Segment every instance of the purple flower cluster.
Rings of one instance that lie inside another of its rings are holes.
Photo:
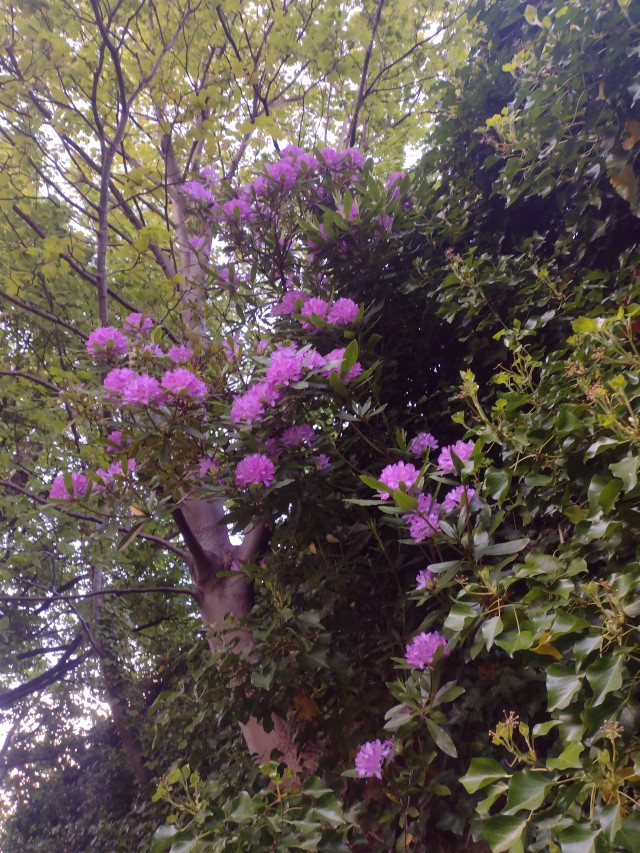
[[[418,495],[418,505],[416,509],[408,514],[408,524],[411,537],[417,544],[432,536],[440,530],[439,517],[441,505],[437,503],[431,494],[425,492]]]
[[[315,434],[313,428],[308,424],[301,424],[299,425],[294,425],[288,428],[283,432],[281,437],[283,445],[289,448],[297,447],[304,444],[308,445],[312,444],[315,438]]]
[[[383,741],[377,738],[376,740],[363,743],[359,748],[355,760],[355,768],[357,773],[360,778],[376,777],[380,780],[382,779],[382,765],[384,761],[389,755],[393,747],[393,743],[389,740]]]
[[[136,334],[144,336],[150,332],[154,324],[152,318],[144,315],[141,313],[132,313],[123,320],[123,328],[127,333]]]
[[[125,355],[128,351],[128,344],[126,336],[116,328],[110,327],[100,327],[91,332],[85,344],[87,351],[92,355],[96,357],[101,358],[111,355]]]
[[[275,477],[275,467],[272,461],[265,454],[257,453],[246,455],[238,464],[235,473],[235,481],[238,486],[257,485],[261,484],[268,487]]]
[[[160,383],[156,378],[146,374],[139,374],[130,368],[115,368],[105,378],[103,384],[105,396],[127,406],[152,406],[161,405],[169,399],[186,398],[201,401],[208,392],[206,384],[187,369],[181,368],[165,372]]]
[[[414,456],[422,456],[429,450],[434,450],[438,449],[439,444],[432,434],[424,432],[420,432],[412,440],[409,447],[410,453]]]
[[[400,484],[404,484],[407,490],[412,488],[416,482],[419,476],[419,472],[411,463],[398,462],[385,467],[379,476],[378,480],[388,486],[391,491],[400,488]],[[387,500],[390,496],[390,492],[378,492],[382,500]]]
[[[416,576],[416,590],[418,591],[434,589],[435,584],[435,576],[430,570],[420,570]]]
[[[468,461],[472,454],[475,446],[473,441],[465,442],[460,440],[450,446],[443,448],[438,458],[438,469],[442,474],[453,473],[457,472],[456,464],[453,458],[452,453],[464,464]]]
[[[446,639],[438,632],[422,632],[406,645],[405,654],[405,659],[410,666],[415,669],[423,669],[427,666],[431,665],[436,654],[439,649],[443,648],[443,654],[446,654],[448,650]]]
[[[442,507],[445,512],[451,512],[459,508],[463,497],[467,506],[471,504],[475,494],[475,490],[471,487],[463,485],[460,485],[449,491],[442,502]]]
[[[49,498],[52,499],[70,501],[85,495],[88,487],[88,478],[83,474],[74,472],[70,472],[68,476],[71,478],[71,491],[69,491],[65,482],[65,475],[61,474],[55,477],[50,489]]]

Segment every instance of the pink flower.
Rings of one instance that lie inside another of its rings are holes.
[[[177,368],[173,370],[165,372],[162,378],[162,386],[168,393],[174,397],[179,397],[202,400],[208,395],[208,388],[205,382],[197,378],[192,372],[185,368]]]
[[[453,452],[463,464],[467,462],[473,453],[474,447],[474,441],[464,442],[459,440],[454,444],[443,448],[438,458],[438,469],[442,474],[451,473],[456,473],[457,469],[451,453]]]
[[[267,171],[270,178],[280,184],[285,188],[289,188],[295,183],[297,175],[295,169],[289,159],[283,159],[272,164]]]
[[[315,438],[315,434],[313,428],[308,424],[302,424],[290,427],[285,430],[282,435],[282,441],[285,446],[290,448],[299,446],[302,444],[311,444]]]
[[[470,506],[472,500],[475,494],[475,489],[462,485],[461,485],[449,491],[442,502],[442,507],[446,513],[460,508],[461,501],[464,495],[466,499],[466,505]]]
[[[196,252],[201,250],[205,242],[205,238],[201,236],[193,236],[188,238],[187,242],[192,249]]]
[[[245,457],[238,463],[235,473],[235,481],[238,486],[244,486],[254,484],[262,484],[268,487],[273,480],[275,475],[275,466],[266,454],[254,453]]]
[[[123,333],[113,327],[99,327],[90,334],[85,344],[86,348],[90,354],[96,357],[104,357],[110,355],[123,355],[127,353],[128,349],[127,339]]]
[[[229,201],[222,205],[222,209],[226,216],[228,221],[240,223],[250,222],[255,217],[255,212],[251,205],[247,200],[241,198],[237,198]]]
[[[266,378],[269,383],[277,385],[287,385],[292,382],[298,381],[302,374],[302,362],[303,356],[298,352],[296,347],[293,345],[289,347],[281,347],[271,354],[269,366],[266,371]]]
[[[332,362],[338,362],[334,366],[322,371],[322,375],[327,377],[332,373],[341,373],[341,363],[344,357],[345,349],[347,348],[339,348],[331,351],[325,358],[325,362],[328,366]],[[355,362],[345,377],[346,380],[354,379],[362,372],[362,368],[359,362]]]
[[[165,395],[160,386],[158,380],[145,374],[141,374],[130,380],[126,385],[122,393],[122,404],[132,406],[151,406],[160,404],[165,400]]]
[[[416,482],[419,476],[419,472],[411,463],[398,462],[385,467],[377,479],[386,485],[392,490],[398,489],[401,483],[404,484],[407,490],[411,489]],[[386,500],[390,497],[390,493],[386,492],[379,492],[381,499]]]
[[[194,200],[213,202],[215,199],[213,192],[200,182],[195,180],[189,180],[181,185],[180,190]]]
[[[416,456],[420,456],[426,453],[427,450],[436,450],[439,446],[437,441],[431,433],[421,432],[413,438],[409,448],[412,455]]]
[[[112,484],[117,477],[123,478],[129,474],[135,472],[137,467],[135,459],[128,459],[126,466],[126,473],[123,469],[123,461],[117,461],[112,463],[107,470],[101,468],[97,470],[97,474],[102,480],[104,485],[108,486]]]
[[[431,665],[436,652],[441,648],[443,649],[443,654],[447,654],[447,640],[438,632],[420,632],[411,642],[406,645],[405,654],[405,658],[408,664],[414,669],[423,669],[427,666]]]
[[[417,543],[421,542],[430,537],[440,530],[439,519],[440,506],[429,493],[422,493],[418,498],[418,505],[416,510],[408,514],[408,525],[411,538]]]
[[[307,294],[299,290],[289,290],[278,304],[272,308],[270,312],[272,316],[284,316],[296,313],[307,298]],[[298,301],[301,305],[297,305]]]
[[[393,747],[393,743],[389,740],[383,741],[378,739],[363,743],[359,748],[355,760],[355,768],[359,778],[375,777],[382,780],[382,766],[383,762],[389,755]]]
[[[338,298],[330,308],[327,317],[328,322],[335,325],[348,325],[354,321],[359,311],[359,305],[349,298]]]
[[[152,318],[144,315],[141,313],[132,313],[123,320],[123,327],[126,332],[145,335],[152,329],[154,324]]]
[[[300,315],[311,318],[313,314],[323,319],[326,318],[328,310],[328,305],[325,299],[317,297],[309,297],[304,303],[300,311]],[[301,325],[306,329],[311,329],[316,328],[312,322],[301,321]]]
[[[142,352],[149,355],[153,357],[164,357],[165,354],[162,349],[158,344],[152,343],[148,343],[143,345]]]
[[[204,457],[199,460],[199,464],[198,473],[201,478],[205,477],[213,468],[216,473],[219,471],[220,464],[217,458]]]
[[[69,501],[81,497],[86,493],[88,485],[88,480],[86,476],[80,473],[70,472],[72,483],[71,493],[69,492],[65,483],[65,478],[63,474],[58,475],[54,480],[51,486],[49,496],[50,499],[64,500]]]
[[[416,591],[433,589],[435,582],[435,576],[430,570],[420,570],[416,576]]]
[[[243,421],[252,423],[260,418],[264,412],[266,405],[273,406],[279,400],[281,393],[275,386],[268,382],[260,382],[251,387],[244,395],[236,396],[230,410],[230,416],[234,424]]]
[[[139,375],[134,370],[127,368],[117,368],[110,371],[105,378],[103,382],[103,387],[107,392],[105,396],[108,398],[118,397],[122,395],[128,383],[136,379]]]
[[[183,364],[190,361],[194,354],[193,350],[189,347],[185,346],[172,346],[167,351],[166,355],[174,364]]]
[[[120,451],[123,447],[122,438],[122,432],[118,430],[108,433],[106,438],[107,442],[107,452],[116,452]]]
[[[313,348],[310,348],[302,352],[302,363],[305,368],[309,370],[317,370],[325,365],[325,358]]]

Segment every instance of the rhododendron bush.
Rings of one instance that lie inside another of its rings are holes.
[[[184,173],[172,188],[183,274],[174,281],[177,306],[164,313],[153,298],[138,306],[122,304],[76,337],[77,385],[44,389],[69,416],[64,454],[41,466],[37,510],[56,516],[81,579],[67,586],[11,588],[11,594],[57,596],[88,636],[86,654],[106,660],[104,682],[127,699],[118,731],[137,737],[150,792],[138,802],[155,852],[234,850],[479,851],[634,851],[640,848],[638,713],[639,521],[639,298],[637,11],[631,4],[546,3],[544,9],[482,0],[474,6],[480,37],[468,67],[441,85],[441,101],[422,162],[406,173],[382,166],[374,147],[281,145],[243,172],[219,174],[213,161]],[[145,632],[164,607],[159,652],[144,663]],[[146,677],[139,702],[127,691],[137,667]],[[104,650],[112,646],[128,666],[117,668]],[[91,620],[106,588],[115,597]],[[146,604],[125,602],[143,589]],[[15,494],[32,494],[16,479]]]

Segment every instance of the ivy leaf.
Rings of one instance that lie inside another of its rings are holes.
[[[601,831],[590,826],[574,825],[560,833],[558,837],[562,853],[596,853],[596,841]]]
[[[621,657],[617,657],[613,661],[610,655],[598,660],[586,669],[586,677],[593,691],[593,697],[592,701],[593,707],[601,704],[609,693],[618,690],[622,687],[623,679],[623,661]]]
[[[609,469],[616,477],[622,481],[625,493],[629,492],[637,486],[638,476],[638,469],[639,457],[635,456],[628,456],[616,463],[609,465]]]
[[[491,784],[496,781],[509,777],[509,775],[499,763],[493,759],[489,758],[474,758],[471,762],[469,769],[466,774],[459,779],[461,783],[469,793],[473,793]]]
[[[581,688],[581,677],[575,674],[568,673],[565,668],[555,665],[551,665],[547,670],[547,679],[548,711],[561,710],[569,706]]]
[[[541,806],[552,784],[548,777],[529,769],[514,773],[509,784],[506,807],[502,813],[506,815],[512,815],[521,810],[533,811]]]
[[[526,830],[526,821],[521,818],[503,815],[499,815],[488,818],[481,824],[481,836],[490,846],[493,853],[505,853],[505,851],[512,851],[512,853],[521,853],[524,849],[523,843]]]

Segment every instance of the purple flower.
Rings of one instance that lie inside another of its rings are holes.
[[[106,449],[108,453],[119,452],[123,447],[123,442],[122,433],[120,430],[109,432],[106,438],[107,442],[107,446]]]
[[[287,385],[292,382],[298,381],[302,374],[302,364],[303,356],[298,352],[296,347],[292,345],[288,347],[280,347],[271,355],[269,364],[266,371],[266,378],[269,383],[277,385]]]
[[[217,185],[220,181],[220,177],[216,169],[210,166],[206,166],[201,169],[201,174],[209,185]]]
[[[420,570],[416,576],[416,591],[433,589],[435,582],[435,576],[430,570]]]
[[[180,190],[194,200],[213,202],[215,199],[213,192],[203,184],[195,180],[189,180],[181,185]]]
[[[339,362],[336,365],[327,367],[327,369],[322,371],[322,375],[327,377],[332,373],[341,373],[341,363],[344,357],[345,349],[347,348],[339,348],[331,351],[325,358],[325,362],[327,365],[333,362]],[[359,362],[355,362],[345,377],[346,380],[354,379],[362,372],[362,368]]]
[[[321,470],[331,466],[331,458],[326,454],[320,454],[312,458],[316,466],[317,470]]]
[[[196,252],[201,250],[205,242],[205,238],[201,236],[193,236],[187,239],[188,245]]]
[[[208,388],[205,382],[196,377],[192,372],[185,368],[177,368],[173,370],[165,372],[162,378],[162,387],[171,395],[175,397],[186,397],[198,400],[202,400],[208,395]]]
[[[297,175],[296,171],[289,159],[283,159],[272,163],[268,170],[268,176],[274,181],[280,184],[285,188],[289,188],[295,183]]]
[[[389,740],[383,741],[377,738],[376,740],[363,743],[359,748],[355,760],[355,768],[357,773],[360,778],[376,777],[380,780],[382,779],[382,766],[383,762],[389,755],[393,747],[393,743]]]
[[[282,441],[285,446],[290,448],[299,446],[303,444],[311,444],[315,438],[315,434],[313,428],[308,424],[302,424],[290,427],[285,430],[282,435]]]
[[[123,355],[127,353],[128,349],[127,339],[123,333],[113,327],[99,327],[90,334],[85,344],[86,348],[90,354],[96,357],[104,357],[112,354],[117,355]]]
[[[401,482],[406,486],[407,490],[412,488],[419,476],[419,472],[411,463],[398,462],[385,467],[377,479],[386,485],[392,490],[399,489]],[[379,492],[381,499],[386,500],[390,497],[390,493],[386,492]]]
[[[244,486],[252,484],[262,484],[268,487],[273,480],[275,475],[275,468],[273,463],[266,454],[254,453],[245,457],[238,463],[235,473],[235,481],[238,486]]]
[[[88,480],[85,474],[70,472],[70,476],[72,481],[72,488],[70,493],[65,483],[65,478],[63,474],[58,475],[54,480],[51,486],[49,496],[50,499],[64,500],[69,501],[81,497],[86,493],[88,485]]]
[[[362,168],[364,161],[362,153],[356,148],[351,147],[346,149],[345,149],[340,153],[340,157],[343,164],[346,163],[357,169]]]
[[[165,355],[175,364],[183,364],[188,362],[193,357],[194,353],[190,347],[184,346],[171,346]]]
[[[105,378],[103,382],[103,386],[106,391],[106,397],[111,398],[118,397],[122,395],[127,385],[138,377],[137,372],[129,368],[117,368],[110,371]]]
[[[136,375],[136,377],[127,382],[122,393],[122,404],[132,406],[149,406],[161,404],[165,400],[165,395],[157,379],[146,374]]]
[[[339,298],[330,307],[327,317],[328,322],[337,325],[347,325],[353,322],[359,311],[359,305],[349,298]]]
[[[108,486],[112,484],[116,477],[126,477],[128,473],[132,473],[136,471],[137,465],[135,459],[128,459],[126,466],[126,471],[123,471],[123,461],[117,461],[112,463],[107,470],[102,468],[98,469],[96,473],[102,480],[104,485]]]
[[[156,357],[164,357],[165,354],[159,345],[154,343],[148,343],[143,345],[142,352],[150,355]]]
[[[152,329],[154,324],[152,318],[144,315],[141,313],[132,313],[123,320],[123,327],[126,332],[145,335]]]
[[[408,514],[408,525],[411,538],[417,543],[421,542],[430,537],[440,530],[439,519],[440,506],[429,493],[422,493],[418,498],[418,505],[416,510]]]
[[[470,506],[472,500],[475,494],[475,489],[462,485],[461,485],[449,491],[442,502],[442,507],[445,512],[450,512],[459,508],[463,495],[466,497],[466,505]]]
[[[391,200],[397,200],[400,195],[400,184],[406,175],[406,173],[401,171],[390,173],[385,185],[390,192],[389,193]]]
[[[302,363],[305,368],[309,370],[316,370],[324,366],[326,359],[313,348],[309,348],[302,353]]]
[[[420,632],[411,642],[406,645],[405,654],[405,658],[408,664],[414,669],[423,669],[427,666],[431,665],[434,657],[439,648],[443,648],[443,654],[447,654],[447,640],[438,632]]]
[[[260,382],[251,387],[245,394],[235,398],[230,410],[230,416],[234,424],[244,420],[248,423],[252,423],[260,418],[264,412],[266,405],[274,406],[280,397],[281,393],[276,387],[268,382]]]
[[[454,444],[443,448],[438,458],[438,469],[442,474],[451,473],[456,473],[457,469],[452,456],[452,451],[463,464],[467,462],[471,456],[474,449],[474,441],[464,442],[459,440]]]
[[[416,456],[420,456],[426,453],[427,450],[436,450],[439,446],[437,441],[431,433],[421,432],[411,441],[409,449],[412,455]]]
[[[304,292],[297,290],[289,290],[280,302],[272,308],[270,312],[272,316],[281,316],[290,315],[297,312],[301,306],[296,306],[299,300],[302,304],[308,297]]]
[[[230,222],[236,222],[240,223],[249,222],[254,218],[255,212],[249,202],[245,199],[237,198],[229,201],[222,205],[222,209],[227,218]]]
[[[309,297],[304,303],[299,313],[303,316],[311,318],[312,315],[316,315],[322,319],[326,318],[328,310],[328,305],[325,299],[317,297]],[[314,324],[310,322],[300,321],[304,329],[314,329]]]
[[[209,472],[210,470],[215,469],[216,473],[219,469],[220,465],[218,459],[214,458],[206,457],[202,457],[199,461],[198,473],[201,478],[205,477]]]

